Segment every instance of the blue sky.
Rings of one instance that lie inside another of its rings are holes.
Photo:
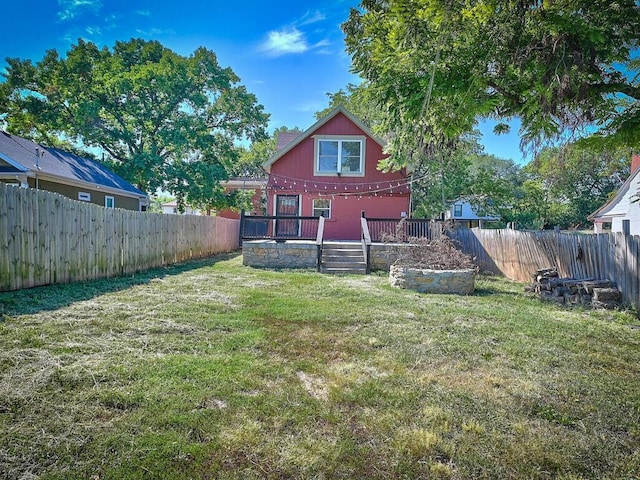
[[[218,0],[7,0],[3,6],[4,25],[0,30],[0,68],[5,68],[5,57],[41,59],[47,50],[54,49],[63,55],[79,37],[102,46],[112,47],[115,41],[136,38],[155,40],[182,55],[188,56],[201,45],[215,52],[222,67],[232,68],[250,92],[254,93],[271,116],[270,130],[281,126],[307,128],[315,122],[314,113],[328,106],[327,92],[335,92],[349,83],[359,83],[360,78],[350,72],[350,60],[344,49],[344,37],[339,25],[348,18],[349,9],[358,5],[359,0],[251,0],[222,1]],[[497,137],[491,134],[491,125],[481,124],[486,152],[522,163],[517,128],[510,134]]]

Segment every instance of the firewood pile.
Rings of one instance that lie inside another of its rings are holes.
[[[553,268],[539,269],[532,276],[532,285],[526,289],[535,294],[541,299],[567,305],[582,305],[597,308],[615,309],[621,306],[621,293],[611,281],[604,279],[598,279],[588,278],[584,279],[568,278],[560,278],[557,269]]]

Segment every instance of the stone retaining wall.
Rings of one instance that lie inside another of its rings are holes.
[[[475,270],[471,269],[465,270],[438,270],[422,269],[392,265],[390,269],[390,282],[392,286],[413,290],[426,293],[437,293],[470,294],[474,292]]]
[[[265,268],[316,268],[317,256],[317,248],[314,242],[291,240],[281,243],[270,240],[255,240],[251,241],[244,241],[242,247],[243,265]],[[385,244],[372,244],[370,252],[370,266],[372,270],[389,271],[392,263],[397,259],[399,248],[411,248],[411,245]]]
[[[316,268],[317,262],[317,248],[315,244],[307,241],[303,241],[289,240],[283,243],[278,243],[272,240],[257,240],[255,241],[244,241],[242,245],[243,265],[265,268]]]
[[[405,244],[372,244],[370,251],[370,265],[372,270],[376,270],[389,271],[391,265],[398,258],[399,249],[410,248],[410,246]]]
[[[305,241],[288,240],[283,243],[278,243],[272,240],[243,241],[242,249],[244,265],[266,268],[316,268],[317,250],[315,243]],[[389,271],[390,266],[397,258],[398,245],[375,244],[371,246],[370,257],[371,269]]]

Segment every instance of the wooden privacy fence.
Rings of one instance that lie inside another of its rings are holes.
[[[622,294],[624,301],[640,312],[640,259],[639,255],[640,237],[618,233],[596,234],[564,233],[552,231],[526,231],[479,229],[455,229],[450,236],[459,242],[463,251],[474,256],[481,269],[500,273],[513,280],[531,282],[531,274],[542,268],[555,267],[561,277],[607,279],[615,283]]]
[[[53,193],[9,186],[0,182],[0,292],[55,283],[66,283],[121,275],[191,259],[207,257],[219,253],[237,250],[239,242],[239,221],[216,217],[184,215],[168,215],[103,208],[97,205],[76,201]]]

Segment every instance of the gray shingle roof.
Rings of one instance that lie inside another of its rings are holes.
[[[0,158],[9,164],[5,171],[39,172],[71,180],[83,182],[88,184],[117,189],[136,195],[146,195],[146,193],[140,190],[98,162],[55,148],[49,148],[29,140],[0,131]]]
[[[284,132],[280,132],[277,137],[276,142],[276,150],[280,150],[287,146],[288,144],[302,134],[302,132],[296,131],[286,131]]]

